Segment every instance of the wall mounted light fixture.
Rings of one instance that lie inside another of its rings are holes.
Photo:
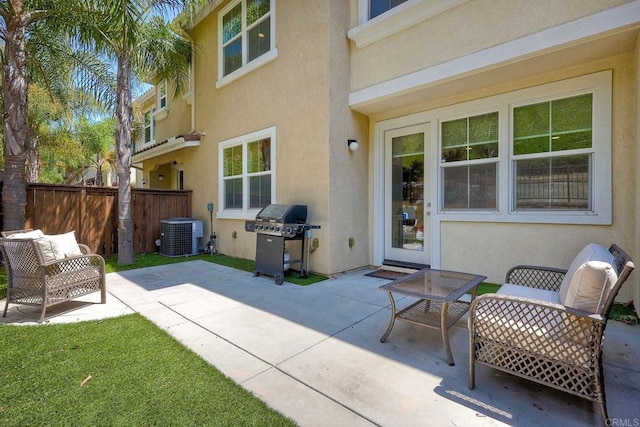
[[[357,150],[359,146],[357,140],[353,139],[348,139],[348,147],[351,151],[355,151]]]
[[[165,179],[164,175],[160,174],[159,176],[158,174],[158,180],[163,181]]]

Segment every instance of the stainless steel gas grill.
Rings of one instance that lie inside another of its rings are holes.
[[[311,235],[311,230],[321,228],[317,225],[311,225],[307,223],[307,205],[299,205],[270,204],[261,210],[253,221],[245,221],[245,230],[249,232],[255,232],[257,236],[256,256],[255,260],[256,266],[255,275],[264,274],[274,277],[275,283],[279,285],[284,282],[284,272],[289,269],[291,264],[299,264],[300,277],[308,277],[309,271],[309,246],[307,240]],[[292,260],[290,254],[286,249],[286,241],[301,240],[300,258]]]

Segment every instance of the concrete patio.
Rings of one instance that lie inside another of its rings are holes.
[[[189,262],[107,274],[108,302],[101,306],[98,293],[51,309],[46,321],[56,323],[92,320],[138,312],[156,324],[242,386],[302,426],[418,426],[488,426],[503,425],[534,426],[549,425],[578,426],[603,424],[597,404],[481,366],[477,367],[476,389],[468,390],[468,340],[465,315],[450,331],[450,341],[456,366],[447,365],[439,332],[398,321],[386,342],[379,341],[387,326],[391,311],[386,293],[378,289],[386,280],[364,276],[372,270],[363,269],[305,287],[288,283],[278,286],[269,278],[202,261]],[[640,426],[640,328],[610,321],[606,331],[604,358],[607,399],[611,425]],[[8,316],[1,322],[15,324],[34,324],[38,317],[34,308],[11,305]],[[399,308],[413,300],[398,300]]]

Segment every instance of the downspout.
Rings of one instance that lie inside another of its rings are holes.
[[[193,57],[191,63],[189,66],[189,91],[186,97],[184,95],[183,98],[190,105],[191,109],[191,124],[189,133],[191,134],[195,133],[195,105],[194,98],[195,73],[194,60]],[[181,32],[183,36],[193,44],[194,44],[194,40],[190,35],[185,28],[181,27]]]
[[[636,166],[635,171],[636,175],[632,181],[636,183],[635,194],[635,223],[634,238],[635,248],[629,249],[633,252],[632,258],[636,260],[635,264],[637,269],[640,262],[640,185],[639,181],[640,161],[640,95],[638,91],[640,87],[640,35],[636,38],[635,59],[635,82],[636,106],[635,149]],[[633,301],[636,311],[640,309],[640,275],[635,274],[635,285],[633,295]]]
[[[195,133],[195,103],[193,98],[194,96],[194,87],[193,87],[195,80],[194,70],[193,63],[191,63],[189,73],[190,73],[189,90],[189,98],[188,102],[191,108],[191,124],[189,133],[191,134]]]

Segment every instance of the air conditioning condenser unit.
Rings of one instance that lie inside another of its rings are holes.
[[[186,218],[171,218],[173,219],[162,220],[160,226],[160,254],[171,257],[195,255],[199,254],[200,240],[203,236],[203,221]]]

